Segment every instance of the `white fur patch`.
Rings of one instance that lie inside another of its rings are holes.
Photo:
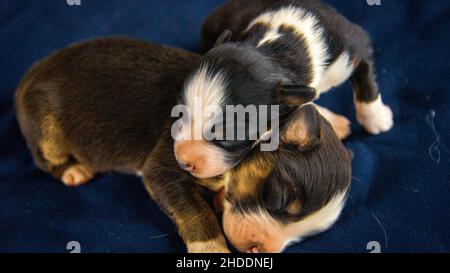
[[[326,66],[326,62],[328,58],[328,49],[325,41],[323,37],[323,30],[318,23],[319,23],[318,18],[314,15],[298,7],[288,6],[275,11],[271,11],[261,14],[250,23],[248,29],[258,23],[262,23],[271,27],[270,29],[259,43],[259,46],[265,43],[273,41],[281,36],[278,32],[279,27],[282,25],[292,26],[298,34],[304,37],[313,68],[313,78],[310,84],[312,87],[316,87],[321,80],[321,77]]]
[[[357,115],[357,119],[360,124],[371,134],[377,134],[388,131],[393,127],[393,114],[391,109],[386,105],[382,101],[381,94],[375,101],[368,103],[355,101],[355,106]]]
[[[282,249],[284,249],[291,244],[300,241],[306,237],[317,233],[322,232],[331,227],[335,223],[339,216],[345,204],[346,196],[346,192],[344,192],[339,194],[332,199],[322,208],[313,214],[309,216],[298,222],[287,225],[284,229],[285,235],[287,239]]]
[[[347,52],[343,52],[330,66],[328,66],[324,73],[320,82],[316,88],[319,94],[327,91],[333,87],[339,86],[351,76],[353,72],[354,68],[352,63],[351,63],[349,54]]]
[[[258,42],[258,47],[266,43],[274,41],[283,35],[279,33],[277,29],[271,29],[271,30],[267,32],[263,38],[263,39]]]
[[[208,71],[208,67],[209,66],[205,65],[198,70],[186,84],[183,95],[184,101],[188,106],[193,105],[195,98],[201,98],[204,106],[213,105],[221,106],[224,100],[225,80],[225,76],[219,73],[213,75]]]
[[[211,109],[218,108],[223,105],[225,98],[225,90],[226,86],[225,81],[225,76],[220,73],[213,75],[208,71],[207,65],[205,65],[196,72],[186,84],[183,93],[184,104],[188,107],[190,117],[187,121],[190,124],[185,124],[178,134],[187,138],[184,139],[191,139],[191,132],[202,132],[206,124],[211,118]],[[196,136],[196,139],[202,139],[202,136]]]

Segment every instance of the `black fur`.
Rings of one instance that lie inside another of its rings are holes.
[[[303,118],[309,132],[310,143],[299,151],[299,145],[283,142],[282,147],[274,152],[264,152],[254,149],[246,160],[236,167],[225,197],[233,206],[235,212],[245,214],[254,211],[261,207],[268,211],[270,215],[279,221],[286,224],[299,221],[326,205],[332,198],[338,194],[347,192],[350,186],[351,176],[351,157],[343,145],[336,137],[329,123],[311,106],[304,106],[295,112],[297,118]],[[252,169],[247,167],[253,165],[257,166],[262,161],[271,166],[269,173],[262,177],[254,175],[252,181],[245,181],[239,180],[241,170],[247,172]],[[240,188],[239,183],[247,183],[253,193],[243,195],[236,191]],[[301,205],[298,212],[294,213],[287,211],[287,207],[296,201]]]

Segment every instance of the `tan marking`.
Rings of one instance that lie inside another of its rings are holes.
[[[349,136],[351,132],[351,127],[350,129],[351,122],[345,116],[339,115],[335,113],[324,107],[323,107],[316,105],[315,106],[319,112],[331,125],[334,131],[340,140],[342,140]]]
[[[304,118],[303,116],[299,118],[298,118],[294,121],[290,122],[287,124],[288,128],[285,131],[281,137],[282,137],[282,142],[295,144],[301,146],[308,144],[310,140],[310,135],[309,137],[307,126]]]
[[[222,235],[218,236],[218,237],[208,241],[202,242],[203,241],[191,242],[187,243],[187,248],[189,253],[230,253],[230,252],[227,246],[225,238]]]
[[[296,215],[300,213],[301,211],[301,204],[299,200],[297,199],[293,201],[286,207],[286,212],[287,212],[292,215]]]
[[[257,193],[256,187],[263,182],[266,177],[268,177],[273,168],[274,159],[271,160],[265,157],[263,153],[259,154],[259,155],[249,158],[240,165],[228,173],[227,172],[228,177],[226,185],[228,187],[227,191],[230,191],[234,195],[240,198],[246,196],[250,196]]]
[[[197,183],[215,192],[219,192],[225,185],[226,180],[225,175],[221,175],[221,176],[210,178],[197,179]]]
[[[42,152],[43,157],[53,165],[61,165],[67,162],[69,153],[67,151],[67,147],[65,139],[62,131],[58,125],[56,120],[53,115],[48,115],[42,120],[41,128],[43,135],[39,145]]]

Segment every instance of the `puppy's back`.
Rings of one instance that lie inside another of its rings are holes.
[[[142,164],[156,142],[170,115],[171,108],[176,102],[176,98],[185,78],[191,67],[198,57],[194,54],[174,48],[126,38],[106,38],[87,41],[63,49],[38,62],[27,72],[16,91],[16,104],[17,114],[21,129],[35,158],[43,157],[39,147],[49,130],[53,139],[64,138],[64,146],[91,164],[98,171],[110,170],[115,165],[125,170],[136,168],[136,164]]]

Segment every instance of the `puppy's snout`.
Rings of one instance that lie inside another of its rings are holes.
[[[176,159],[180,168],[189,172],[193,175],[199,178],[204,178],[216,176],[226,171],[228,167],[224,161],[221,153],[212,145],[203,140],[179,140],[181,141],[176,141],[174,147]]]
[[[231,211],[228,205],[225,205],[223,220],[224,231],[227,237],[230,241],[239,251],[249,253],[276,253],[281,252],[285,241],[282,231],[277,228],[267,221],[268,218],[254,215],[238,214]]]
[[[201,148],[199,143],[196,141],[180,141],[175,143],[175,153],[176,157],[179,167],[186,171],[193,173],[200,165],[200,169],[203,161],[205,160],[203,155],[200,152]]]

